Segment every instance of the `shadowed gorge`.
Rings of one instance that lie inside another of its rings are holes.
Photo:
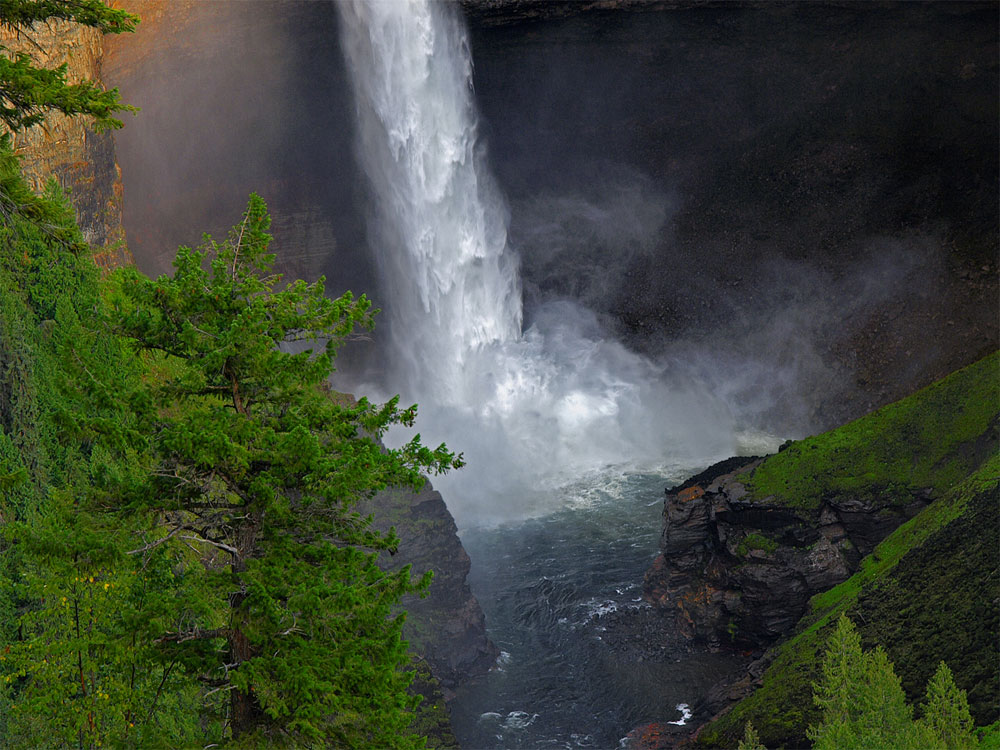
[[[441,748],[730,748],[753,733],[765,747],[830,746],[818,728],[833,721],[812,699],[845,614],[863,649],[886,662],[901,731],[932,747],[936,711],[923,692],[943,659],[970,709],[959,746],[998,742],[998,511],[1000,168],[1000,45],[995,2],[774,3],[685,0],[385,0],[113,0],[144,18],[135,34],[100,38],[51,26],[38,37],[142,109],[112,136],[54,127],[14,142],[36,189],[53,173],[76,212],[81,234],[57,193],[31,199],[3,142],[0,148],[0,542],[13,551],[0,570],[0,657],[0,745],[28,748],[58,735],[93,744],[258,747],[274,742]],[[34,699],[68,708],[50,727],[40,720]],[[83,606],[89,648],[69,612]]]

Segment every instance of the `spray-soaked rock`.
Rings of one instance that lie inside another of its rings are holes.
[[[761,459],[728,459],[667,492],[660,554],[645,576],[645,595],[649,601],[676,614],[680,631],[688,638],[715,646],[763,647],[789,632],[805,611],[810,597],[847,579],[855,571],[861,558],[889,533],[927,503],[927,497],[915,496],[902,503],[877,503],[868,499],[832,498],[818,509],[797,509],[778,504],[772,498],[752,499],[741,479],[761,463]]]
[[[389,490],[378,494],[362,511],[373,513],[376,527],[385,530],[394,525],[400,541],[395,555],[383,554],[379,564],[390,571],[411,564],[413,575],[418,576],[431,569],[434,577],[427,597],[408,596],[401,604],[408,611],[403,633],[414,652],[426,661],[449,698],[453,689],[469,677],[484,674],[495,662],[499,652],[486,636],[484,615],[467,582],[470,560],[458,537],[455,523],[441,496],[428,481],[420,491]]]

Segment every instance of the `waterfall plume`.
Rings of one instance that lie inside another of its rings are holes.
[[[557,489],[596,472],[700,463],[735,452],[734,429],[728,407],[695,381],[631,352],[604,332],[595,315],[571,300],[550,301],[534,311],[525,331],[517,256],[507,244],[507,209],[486,164],[486,152],[478,139],[469,40],[455,4],[424,1],[372,2],[339,2],[342,43],[356,99],[359,159],[370,183],[372,211],[369,234],[376,251],[391,345],[386,388],[420,404],[420,428],[428,442],[444,441],[467,456],[468,467],[439,482],[459,523],[493,522],[546,512],[560,496]]]

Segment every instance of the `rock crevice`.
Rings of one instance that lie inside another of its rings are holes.
[[[925,506],[930,498],[921,492],[902,503],[832,495],[816,509],[792,508],[773,502],[773,498],[752,499],[743,481],[763,460],[750,458],[724,461],[679,486],[667,490],[660,553],[645,577],[645,596],[653,604],[675,613],[684,636],[714,647],[764,648],[791,631],[806,609],[810,597],[844,581],[857,570],[860,560],[894,529]]]

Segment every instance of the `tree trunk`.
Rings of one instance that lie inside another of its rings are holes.
[[[259,514],[254,513],[237,528],[234,541],[239,554],[233,556],[232,569],[238,589],[230,596],[231,624],[228,640],[230,669],[236,669],[254,656],[253,649],[245,631],[249,616],[245,606],[246,594],[241,575],[246,569],[246,561],[255,551],[257,534],[260,524]],[[264,714],[251,686],[246,693],[237,689],[230,690],[230,727],[234,739],[258,729]]]

